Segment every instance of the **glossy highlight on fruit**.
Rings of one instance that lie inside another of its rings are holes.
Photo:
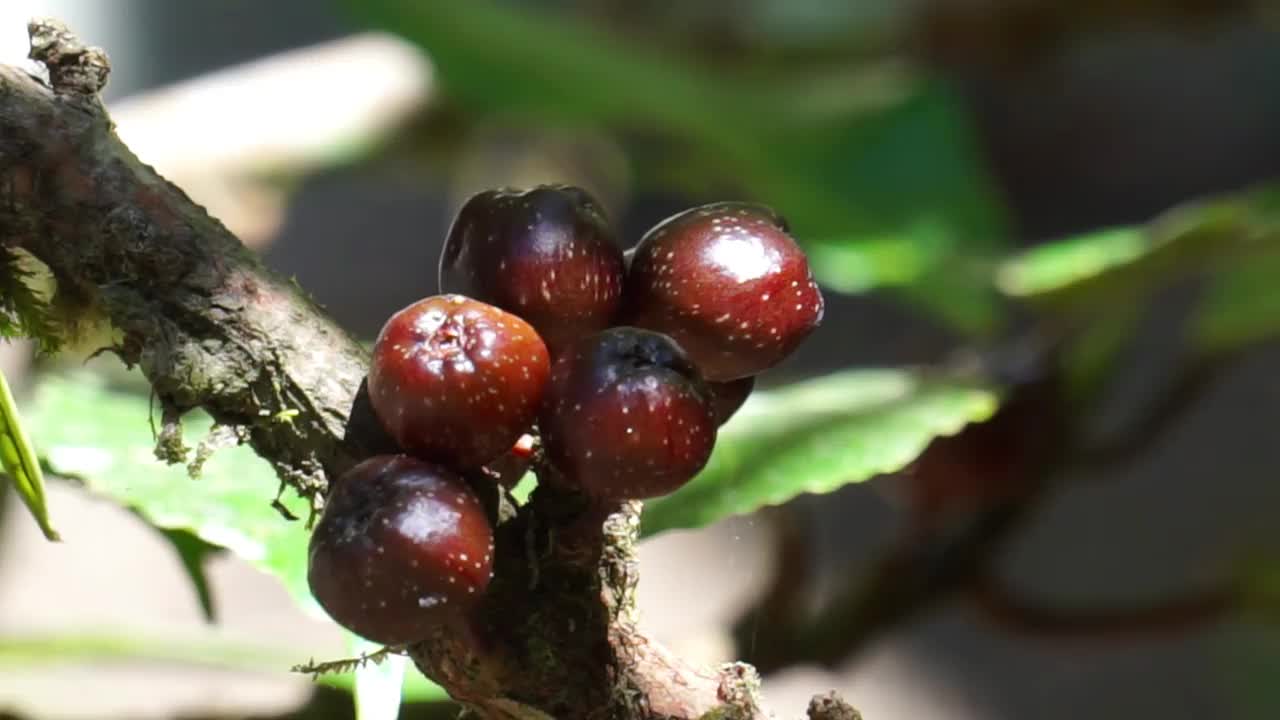
[[[550,361],[545,345],[531,326],[517,316],[458,294],[427,298],[398,311],[385,324],[374,346],[368,378],[369,399],[379,420],[400,446],[411,454],[461,470],[480,466],[506,453],[534,421],[549,373]]]
[[[494,546],[492,528],[480,502],[462,478],[447,469],[402,455],[373,456],[352,468],[335,482],[309,544],[308,582],[315,599],[336,622],[361,637],[384,644],[401,645],[421,641],[451,614],[472,606],[485,590],[492,576]]]
[[[739,202],[722,202],[697,207],[672,216],[650,230],[636,246],[625,286],[626,322],[670,335],[690,356],[708,380],[722,382],[757,374],[785,359],[819,324],[824,312],[824,300],[812,276],[806,256],[790,236],[785,222],[767,207]]]
[[[461,293],[515,313],[535,327],[553,353],[577,339],[607,327],[614,318],[620,303],[624,271],[622,253],[602,208],[585,190],[565,184],[522,190],[492,190],[476,194],[462,206],[449,232],[439,265],[440,291]]]
[[[635,328],[616,327],[578,341],[555,361],[539,424],[547,457],[569,485],[591,497],[606,500],[640,499],[665,495],[684,485],[706,464],[714,445],[717,425],[709,392],[695,367],[679,347],[667,336]]]

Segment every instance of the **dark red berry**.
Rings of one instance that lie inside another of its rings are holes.
[[[726,381],[760,373],[784,359],[817,327],[823,315],[824,301],[810,271],[806,256],[789,235],[785,222],[767,207],[747,203],[725,202],[696,207],[671,217],[651,229],[638,243],[626,284],[627,322],[670,335],[683,347],[709,381]]]
[[[670,493],[691,479],[706,464],[717,436],[710,394],[697,369],[670,337],[636,328],[618,327],[584,338],[569,348],[555,361],[539,421],[547,456],[569,485],[598,500],[641,499]]]
[[[445,295],[424,299],[396,313],[386,322],[374,346],[368,380],[369,397],[375,413],[389,433],[408,453],[462,470],[483,465],[505,453],[533,423],[548,377],[550,362],[546,348],[534,329],[520,318],[492,306],[458,295]]]
[[[359,636],[384,644],[408,644],[424,639],[435,626],[476,603],[491,579],[494,547],[492,529],[483,507],[468,485],[449,470],[401,454],[372,457],[349,470],[332,487],[324,511],[309,542],[308,582],[315,599],[336,622]]]
[[[450,229],[440,261],[439,276],[441,292],[458,292],[487,302],[519,315],[535,327],[553,353],[579,338],[609,326],[619,306],[624,272],[622,254],[601,206],[585,191],[574,186],[540,186],[529,190],[491,190],[476,195],[463,205]]]
[[[722,425],[730,419],[742,406],[748,398],[754,388],[755,382],[755,376],[750,376],[731,381],[707,383],[711,393],[713,409],[718,424]]]

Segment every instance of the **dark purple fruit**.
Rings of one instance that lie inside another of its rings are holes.
[[[439,265],[440,291],[465,294],[517,314],[535,327],[553,353],[577,339],[607,327],[615,317],[620,301],[624,271],[622,253],[601,207],[584,189],[558,184],[525,190],[492,190],[476,194],[462,206],[450,230]]]
[[[554,364],[539,423],[547,456],[570,486],[594,498],[607,500],[642,499],[670,493],[691,479],[706,464],[715,442],[717,425],[708,388],[689,359],[669,337],[636,328],[619,327],[585,338],[564,351]]]
[[[315,599],[336,622],[361,637],[384,644],[403,645],[425,639],[436,626],[475,604],[491,580],[494,547],[492,529],[483,507],[468,485],[452,471],[401,454],[371,457],[342,475],[332,488],[309,545],[308,582]]]

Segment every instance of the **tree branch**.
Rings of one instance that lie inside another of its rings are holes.
[[[57,281],[59,296],[100,313],[120,335],[113,350],[129,363],[139,365],[161,401],[166,424],[172,427],[182,412],[203,407],[222,425],[240,428],[256,452],[274,465],[283,482],[317,501],[323,498],[327,480],[367,455],[395,450],[372,417],[362,386],[368,355],[293,284],[267,271],[226,228],[131,153],[117,137],[97,95],[106,81],[109,66],[102,51],[84,47],[56,21],[32,22],[32,57],[49,68],[49,85],[15,68],[0,66],[0,245],[25,251],[45,263]],[[479,614],[408,650],[421,669],[482,718],[760,718],[755,671],[737,663],[713,672],[691,667],[639,633],[634,622],[635,555],[639,503],[606,509],[581,506],[581,500],[540,487],[529,504],[499,517],[496,575]],[[173,462],[182,458],[179,436],[161,429],[159,453]],[[839,717],[847,706],[827,698],[819,717]]]
[[[126,363],[140,365],[171,420],[183,411],[202,406],[221,424],[244,427],[255,450],[274,465],[283,480],[313,498],[324,488],[325,472],[340,472],[382,441],[373,423],[352,427],[348,420],[364,374],[366,354],[354,340],[319,311],[296,286],[270,273],[218,222],[138,159],[118,140],[97,96],[109,70],[104,53],[80,45],[61,25],[32,23],[32,57],[49,67],[51,87],[16,68],[0,66],[0,242],[26,250],[50,268],[61,295],[104,316],[121,335],[115,350]]]
[[[1084,608],[1057,607],[1025,597],[989,570],[978,576],[969,588],[971,598],[987,619],[1007,629],[1027,635],[1048,638],[1066,638],[1079,642],[1097,640],[1115,640],[1168,635],[1224,619],[1241,608],[1241,593],[1237,583],[1232,582],[1193,591],[1147,604],[1124,607]]]

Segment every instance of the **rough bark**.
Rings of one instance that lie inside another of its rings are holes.
[[[121,337],[115,350],[127,363],[140,365],[171,420],[190,408],[203,407],[220,423],[244,428],[254,449],[274,465],[283,480],[311,497],[323,489],[325,473],[340,472],[380,440],[373,423],[351,423],[353,402],[363,377],[367,354],[291,283],[268,272],[220,223],[140,161],[117,138],[97,96],[108,75],[105,54],[79,45],[64,29],[49,23],[32,24],[32,57],[49,68],[49,86],[17,68],[0,66],[0,237],[4,243],[24,249],[48,266],[58,284],[58,292],[106,317]]]
[[[307,496],[322,499],[327,480],[359,459],[391,447],[369,411],[362,385],[367,353],[290,282],[269,272],[216,220],[133,155],[117,138],[98,97],[109,69],[103,52],[83,46],[57,22],[32,22],[32,57],[48,67],[48,83],[17,68],[0,66],[0,244],[27,251],[48,266],[62,292],[100,313],[119,334],[114,351],[143,370],[171,422],[191,408],[204,408],[222,425],[238,428],[257,453],[274,465],[282,481]],[[634,622],[635,554],[639,504],[605,509],[584,506],[575,498],[540,489],[530,503],[507,515],[498,532],[498,572],[482,611],[463,626],[442,629],[438,637],[409,650],[419,667],[482,718],[752,718],[760,716],[755,670],[737,663],[714,671],[691,667],[639,633]],[[161,432],[161,452],[177,457],[170,433]]]

